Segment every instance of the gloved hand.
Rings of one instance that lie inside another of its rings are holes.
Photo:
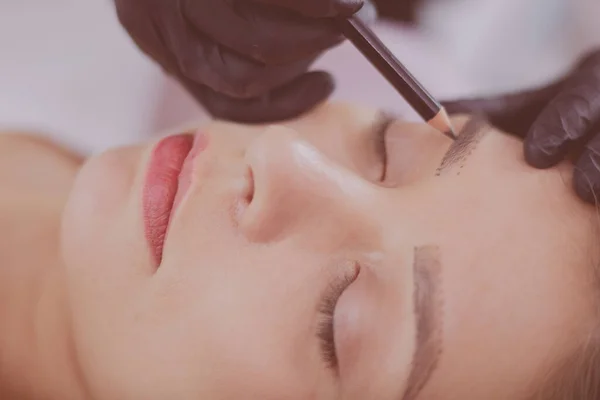
[[[517,134],[524,138],[525,158],[530,165],[537,168],[548,168],[554,166],[571,154],[576,156],[574,179],[574,187],[578,195],[587,202],[594,203],[600,200],[600,49],[587,55],[563,80],[541,89],[486,99],[477,99],[456,101],[445,103],[448,113],[469,112],[478,112],[487,115],[492,124],[508,132]]]
[[[307,72],[308,68],[323,51],[340,43],[344,39],[326,18],[353,15],[367,0],[114,0],[120,21],[140,48],[180,81],[195,98],[215,117],[242,122],[258,122],[280,120],[297,116],[328,97],[334,89],[333,78],[323,71]]]

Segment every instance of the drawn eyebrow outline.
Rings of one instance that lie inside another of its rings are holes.
[[[443,321],[443,303],[441,283],[441,260],[439,248],[435,246],[423,246],[414,248],[414,260],[413,265],[415,284],[414,305],[417,321],[416,344],[412,362],[411,371],[407,380],[406,387],[401,400],[415,400],[430,379],[438,364],[443,349],[442,345]]]
[[[486,118],[479,115],[475,115],[467,122],[459,133],[457,138],[450,146],[443,158],[440,165],[436,171],[436,176],[439,176],[457,164],[465,162],[469,155],[473,152],[477,145],[489,130],[489,125]]]

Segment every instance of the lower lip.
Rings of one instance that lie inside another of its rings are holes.
[[[206,146],[206,137],[202,134],[195,135],[187,134],[181,134],[167,137],[161,140],[155,147],[151,155],[142,196],[143,218],[146,239],[149,245],[153,260],[157,266],[162,262],[163,250],[169,224],[174,213],[190,186],[194,159]]]

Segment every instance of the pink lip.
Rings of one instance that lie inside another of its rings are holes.
[[[205,149],[207,144],[207,136],[199,133],[195,136],[188,134],[182,134],[167,137],[161,140],[155,147],[151,155],[142,196],[144,226],[146,239],[149,245],[153,259],[158,266],[162,260],[163,248],[172,216],[191,185],[193,166],[193,162],[197,155]]]

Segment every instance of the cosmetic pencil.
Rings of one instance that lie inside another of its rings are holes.
[[[444,108],[390,51],[370,28],[357,17],[353,16],[349,18],[338,19],[339,28],[344,36],[348,39],[389,82],[419,115],[431,126],[454,140],[456,136],[447,113]]]

